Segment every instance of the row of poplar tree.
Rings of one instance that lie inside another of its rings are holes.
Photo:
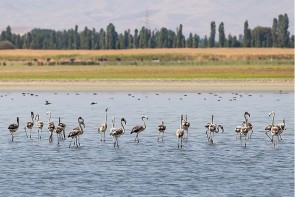
[[[187,38],[183,34],[183,27],[181,23],[176,29],[176,32],[163,27],[161,29],[152,31],[144,26],[139,30],[135,28],[133,35],[129,29],[123,33],[118,33],[112,23],[107,26],[105,31],[102,27],[98,32],[95,28],[91,29],[85,27],[83,31],[79,31],[77,24],[74,28],[62,31],[58,31],[46,29],[34,29],[23,35],[12,33],[10,25],[0,34],[0,41],[8,41],[12,43],[14,48],[23,49],[96,49],[121,49],[144,48],[189,48],[239,47],[280,47],[285,48],[287,47],[294,48],[294,35],[290,36],[289,27],[289,20],[287,14],[281,15],[273,19],[273,27],[264,27],[258,26],[253,29],[249,28],[248,20],[244,22],[244,34],[237,37],[230,34],[226,37],[225,30],[225,26],[222,21],[218,27],[218,39],[216,35],[216,24],[213,20],[210,25],[210,33],[209,37],[200,38],[199,35],[190,33]]]

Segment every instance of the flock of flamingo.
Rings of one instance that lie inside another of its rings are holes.
[[[275,147],[279,140],[282,140],[281,135],[284,130],[286,130],[285,123],[285,117],[282,123],[276,124],[274,122],[275,116],[275,112],[273,111],[269,113],[269,117],[272,117],[272,123],[268,125],[265,129],[265,133],[274,145]],[[53,133],[56,133],[57,137],[57,143],[59,144],[60,140],[66,140],[66,133],[65,131],[66,125],[60,121],[60,116],[57,124],[51,121],[51,113],[49,110],[46,114],[48,117],[48,128],[49,136],[48,138],[49,142],[53,142]],[[241,141],[241,146],[246,146],[246,141],[251,138],[253,131],[253,126],[249,121],[250,113],[246,112],[244,114],[244,120],[241,125],[238,126],[234,129],[238,137]],[[180,150],[183,146],[183,141],[188,139],[188,132],[190,125],[187,119],[187,115],[180,115],[180,124],[178,129],[176,129],[176,136],[178,140],[178,147]],[[78,126],[74,128],[69,132],[67,137],[71,139],[69,146],[70,148],[73,140],[73,147],[80,147],[80,142],[79,137],[83,134],[85,126],[84,120],[82,117],[78,117]],[[35,124],[38,129],[38,139],[42,139],[40,133],[43,130],[44,122],[40,120],[39,114],[34,115],[34,112],[31,112],[31,120],[26,123],[24,128],[27,138],[31,138],[31,132]],[[124,117],[120,119],[121,127],[117,128],[115,126],[115,119],[113,116],[112,121],[112,126],[109,131],[110,136],[112,136],[114,140],[113,145],[115,149],[120,147],[119,146],[118,138],[125,133],[124,125],[126,125],[126,121]],[[215,133],[219,133],[220,130],[224,132],[223,126],[215,123],[214,124],[213,115],[211,121],[205,125],[207,138],[209,144],[213,144],[213,137]],[[139,134],[146,129],[146,125],[145,120],[149,120],[147,116],[143,115],[141,119],[143,123],[142,125],[137,125],[133,127],[130,134],[136,133],[134,143],[139,143]],[[105,143],[105,134],[108,128],[107,121],[107,117],[108,107],[105,110],[105,121],[99,125],[98,130],[99,135],[100,133],[100,141]],[[157,141],[161,141],[160,140],[164,141],[164,133],[166,128],[163,119],[157,128],[159,132]],[[14,139],[14,135],[19,127],[19,117],[17,117],[17,123],[13,123],[8,126],[8,129],[12,137],[12,142]],[[30,132],[28,137],[27,132],[27,128]],[[267,133],[271,132],[271,136]],[[277,136],[277,140],[273,139]]]

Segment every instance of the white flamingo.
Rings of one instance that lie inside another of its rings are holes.
[[[65,132],[66,124],[65,124],[61,122],[61,118],[59,116],[58,128],[59,126],[62,130],[62,134],[61,135],[62,139],[63,139],[67,138],[65,136]]]
[[[242,127],[240,129],[240,134],[241,146],[242,144],[242,137],[246,138],[245,139],[245,146],[246,148],[246,143],[247,137],[249,140],[248,134],[251,129],[253,133],[252,127],[253,128],[252,124],[248,122],[247,124],[242,125]]]
[[[207,128],[206,132],[207,138],[209,143],[213,144],[213,139],[214,133],[218,133],[219,131],[219,129],[221,129],[223,134],[224,130],[223,126],[218,124],[214,124],[213,119],[214,118],[212,114],[212,118],[211,123],[207,123],[205,126],[205,128]],[[208,134],[209,131],[209,136]]]
[[[248,121],[249,116],[250,118],[250,113],[246,112],[244,114],[245,121],[245,125],[249,130],[250,131],[251,131],[250,135],[248,134],[247,133],[248,139],[251,138],[251,137],[253,133],[253,127],[251,123],[249,122]]]
[[[133,127],[130,134],[135,133],[136,133],[136,136],[134,142],[138,141],[136,142],[139,143],[139,139],[138,137],[139,133],[145,130],[146,128],[145,120],[144,119],[148,120],[148,117],[143,115],[141,118],[143,122],[143,125],[137,125]]]
[[[51,112],[49,111],[45,114],[48,115],[49,115],[48,121],[48,125],[49,139],[48,137],[50,143],[51,141],[52,143],[53,137],[53,133],[55,130],[55,126],[54,122],[51,121]]]
[[[14,138],[14,133],[18,130],[19,126],[19,117],[17,117],[17,123],[13,123],[8,126],[8,129],[12,137],[12,142]]]
[[[187,120],[187,116],[186,114],[184,119],[183,117],[182,127],[185,131],[186,136],[185,134],[183,138],[183,139],[187,140],[188,138],[188,130],[190,126],[190,124]]]
[[[274,124],[275,112],[273,111],[269,113],[269,116],[272,116],[272,124],[265,128],[267,131],[265,133],[270,139],[271,141],[274,145],[274,147],[279,140],[279,137],[282,131],[282,129],[286,126],[282,125],[284,126],[280,125],[276,125]],[[274,140],[274,136],[277,136],[278,139],[276,143]],[[272,136],[271,138],[270,136],[266,133],[270,131]]]
[[[115,147],[119,148],[118,139],[119,137],[125,133],[125,129],[123,123],[124,122],[126,126],[126,122],[125,118],[121,118],[121,128],[114,128],[114,120],[113,122],[113,126],[111,130],[110,129],[110,134],[114,139],[114,148],[117,148]]]
[[[25,126],[24,128],[26,133],[26,135],[28,138],[27,134],[26,129],[30,129],[30,139],[31,137],[31,131],[34,125],[34,114],[35,113],[31,112],[31,121],[28,121]]]
[[[38,129],[38,138],[41,139],[41,135],[39,135],[40,130],[42,134],[42,130],[44,125],[43,121],[40,120],[39,114],[36,114],[35,117],[36,122],[37,121],[36,125]]]
[[[253,132],[253,128],[252,124],[248,122],[248,117],[250,117],[250,115],[247,111],[246,113],[245,111],[244,116],[245,121],[242,122],[242,125],[236,126],[235,131],[237,135],[236,138],[237,139],[239,134],[241,140],[241,135],[242,127],[244,132],[242,132],[244,136],[246,130],[245,129],[246,127],[252,131],[250,135],[248,135],[248,131],[247,130],[247,135],[248,139],[252,137],[251,136]]]
[[[98,133],[102,134],[101,135],[101,143],[102,141],[105,142],[105,132],[107,129],[107,114],[108,108],[106,108],[105,111],[105,122],[99,125],[98,129]],[[103,138],[102,136],[103,134]]]
[[[76,147],[79,147],[80,146],[79,137],[79,136],[83,134],[84,130],[82,129],[85,128],[84,119],[81,117],[79,117],[78,120],[78,126],[76,127],[69,133],[68,138],[72,137],[70,138],[72,138],[70,143],[69,147],[71,147],[72,140],[75,139],[74,146],[76,143]]]
[[[165,133],[166,127],[164,124],[164,119],[163,121],[162,119],[161,124],[159,124],[157,128],[158,128],[159,133],[158,138],[158,142],[161,134],[162,140],[163,142],[164,131]]]
[[[178,139],[178,149],[179,147],[179,140],[180,142],[180,148],[182,148],[182,145],[184,133],[185,131],[182,126],[183,117],[181,114],[180,123],[180,128],[176,130],[176,136]]]

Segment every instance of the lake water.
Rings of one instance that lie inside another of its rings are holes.
[[[196,93],[154,92],[30,92],[30,94],[19,92],[2,92],[0,99],[1,104],[0,117],[0,169],[0,196],[140,196],[294,196],[294,93]],[[86,127],[83,134],[80,138],[81,146],[77,148],[73,147],[69,148],[70,139],[63,140],[58,146],[55,135],[53,142],[49,143],[46,123],[44,127],[41,140],[37,139],[37,128],[33,127],[31,139],[27,138],[23,128],[26,122],[30,120],[30,111],[40,114],[40,119],[47,123],[46,111],[52,111],[52,121],[58,123],[58,116],[67,125],[66,130],[67,135],[77,124],[77,119],[80,115],[84,118]],[[100,142],[100,136],[97,132],[98,125],[104,122],[104,110],[108,106],[108,127],[111,128],[111,117],[116,117],[116,127],[120,127],[119,120],[122,116],[127,120],[126,133],[119,138],[120,149],[113,149],[113,140],[107,131],[105,144]],[[281,141],[274,147],[265,133],[264,128],[271,123],[272,119],[268,115],[271,110],[276,112],[275,123],[280,123],[285,116],[287,130],[283,132]],[[243,115],[246,110],[251,114],[249,120],[254,126],[254,132],[251,139],[247,141],[247,147],[242,146],[234,131],[234,127],[241,124],[244,119]],[[180,114],[187,114],[190,123],[189,136],[182,149],[177,149],[177,140],[175,133],[179,126]],[[224,132],[214,135],[214,145],[208,144],[204,125],[212,120],[210,115],[214,115],[214,121],[224,126]],[[139,134],[139,144],[133,142],[136,135],[129,133],[134,125],[141,124],[141,115],[148,115],[146,130]],[[11,123],[16,122],[16,116],[20,116],[20,127],[16,133],[13,143],[7,127]],[[167,127],[164,137],[165,142],[157,142],[157,126],[163,119]],[[45,100],[50,101],[51,105],[45,105]],[[90,102],[98,102],[94,106]]]

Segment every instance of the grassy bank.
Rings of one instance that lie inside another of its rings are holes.
[[[88,51],[52,50],[8,50],[0,51],[0,79],[4,80],[23,79],[126,79],[190,79],[207,78],[226,79],[269,78],[294,78],[294,49],[272,49],[173,49],[119,50]]]

